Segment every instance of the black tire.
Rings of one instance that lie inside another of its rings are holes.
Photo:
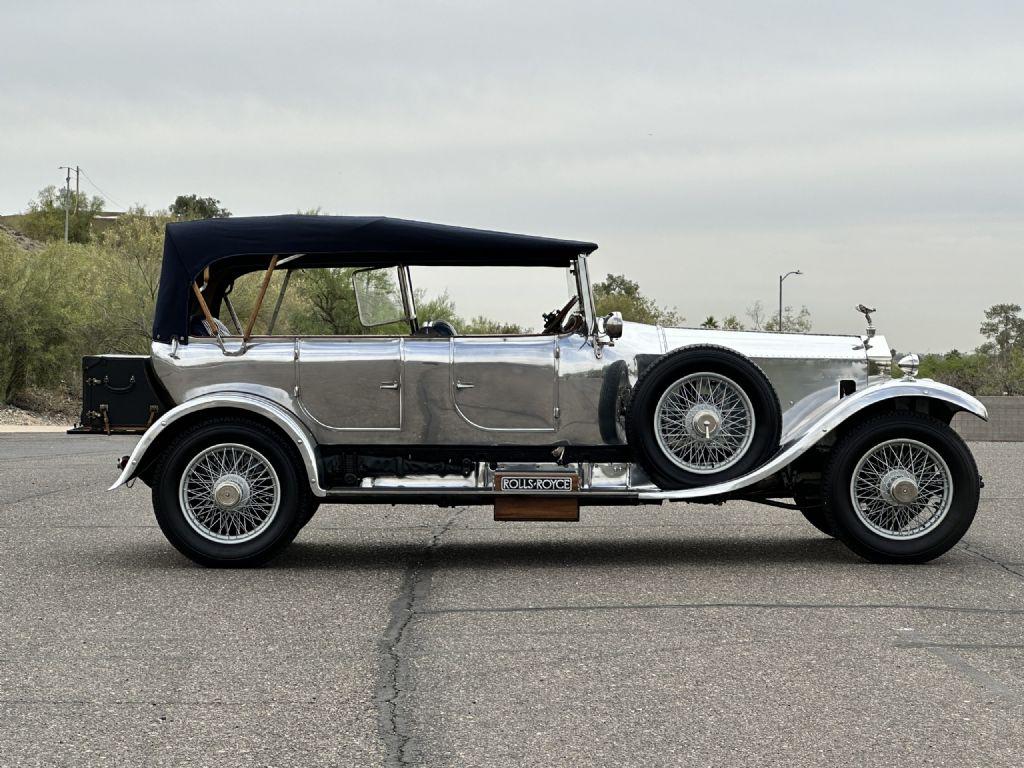
[[[688,347],[665,356],[641,373],[633,392],[626,419],[627,441],[636,459],[659,488],[672,489],[712,485],[744,475],[764,463],[778,448],[782,422],[781,411],[776,393],[764,373],[749,359],[731,350],[710,346]],[[700,373],[713,374],[724,377],[740,388],[749,400],[754,415],[754,432],[749,444],[735,462],[719,471],[706,473],[690,471],[673,461],[661,447],[656,434],[655,416],[658,403],[663,394],[683,377]]]
[[[629,387],[628,364],[623,360],[613,362],[604,373],[604,378],[599,396],[598,409],[599,428],[602,440],[609,444],[617,443],[625,438],[620,423],[621,410],[622,405],[628,398]]]
[[[824,475],[825,513],[837,536],[855,552],[871,562],[900,564],[923,563],[942,555],[961,539],[973,521],[979,502],[981,481],[975,461],[966,444],[948,424],[923,414],[907,412],[877,416],[855,427],[837,441]],[[890,440],[910,440],[928,447],[944,460],[952,485],[951,499],[947,510],[940,520],[914,537],[890,539],[874,531],[857,513],[851,493],[851,481],[859,461],[874,448]]]
[[[301,458],[291,442],[266,425],[246,419],[221,417],[208,420],[184,430],[165,450],[154,473],[152,499],[157,522],[170,543],[182,553],[198,564],[216,567],[252,567],[264,564],[288,546],[315,509],[302,466]],[[179,489],[182,476],[191,461],[206,449],[224,443],[238,444],[257,452],[269,462],[278,478],[278,508],[263,531],[250,540],[234,543],[215,541],[199,533],[189,521],[179,499]]]
[[[835,537],[835,531],[824,509],[824,505],[820,493],[820,489],[801,488],[794,491],[794,502],[799,508],[801,513],[807,522],[820,532],[829,537]]]
[[[306,526],[311,521],[318,510],[320,505],[319,501],[314,497],[311,493],[306,507],[301,516],[300,530]]]

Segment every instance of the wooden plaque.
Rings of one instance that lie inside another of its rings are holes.
[[[502,494],[494,498],[494,520],[499,521],[562,521],[579,522],[579,502],[575,495],[578,490],[578,476],[574,473],[507,472],[495,474],[495,490]]]

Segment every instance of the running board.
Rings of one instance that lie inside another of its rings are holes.
[[[756,471],[735,480],[713,485],[675,490],[663,490],[654,485],[639,466],[632,464],[579,463],[564,465],[553,463],[478,465],[475,471],[464,477],[429,475],[366,478],[357,486],[332,487],[322,491],[321,502],[328,503],[436,504],[442,506],[489,505],[500,499],[518,497],[536,500],[559,499],[575,500],[580,505],[616,505],[659,504],[665,501],[719,501],[778,471],[795,452],[792,447],[787,451],[782,451]]]
[[[636,505],[642,503],[660,503],[660,501],[642,502],[637,491],[598,491],[584,490],[573,493],[548,493],[512,494],[484,489],[419,488],[376,488],[372,489],[358,488],[331,488],[326,491],[326,496],[319,499],[321,503],[356,504],[428,504],[448,507],[455,506],[483,506],[492,505],[501,500],[513,499],[539,501],[563,499],[572,501],[581,506],[617,505]]]

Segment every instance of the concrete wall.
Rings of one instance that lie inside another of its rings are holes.
[[[1024,441],[1024,397],[1016,396],[979,397],[989,411],[989,419],[987,423],[970,414],[961,413],[954,417],[952,424],[965,440],[972,441]]]

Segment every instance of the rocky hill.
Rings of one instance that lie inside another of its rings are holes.
[[[31,251],[36,251],[41,250],[45,247],[43,243],[32,239],[18,231],[7,225],[0,223],[0,232],[9,237],[17,244],[24,249]]]

